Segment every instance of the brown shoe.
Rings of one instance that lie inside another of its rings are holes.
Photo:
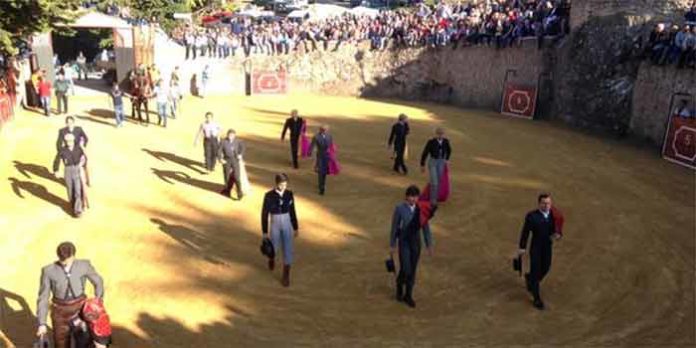
[[[269,258],[268,262],[268,266],[269,270],[273,271],[274,269],[275,263],[274,259],[270,258]]]
[[[281,284],[285,287],[289,287],[290,283],[289,275],[290,271],[290,265],[284,265],[283,272],[283,278],[282,276]]]

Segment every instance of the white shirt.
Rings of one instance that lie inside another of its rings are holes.
[[[167,88],[163,86],[161,86],[155,88],[156,99],[158,103],[167,103],[169,100],[169,94]]]
[[[409,209],[411,210],[411,213],[414,213],[415,209],[415,205],[409,205]]]
[[[550,211],[545,212],[541,210],[538,210],[541,212],[545,219],[548,219],[550,214]]]
[[[206,138],[213,137],[217,137],[219,133],[220,129],[220,127],[214,122],[205,122],[201,125],[201,129],[203,133],[203,134]]]

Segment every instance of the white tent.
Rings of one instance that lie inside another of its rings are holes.
[[[238,13],[238,15],[244,16],[248,16],[253,18],[264,17],[269,17],[274,16],[274,12],[272,11],[264,11],[256,9],[246,9],[248,10],[243,10]]]
[[[310,14],[310,20],[315,21],[319,21],[324,20],[328,18],[340,16],[349,10],[345,8],[340,6],[328,4],[312,4],[314,5],[309,5],[307,10]]]
[[[107,15],[99,12],[88,12],[77,19],[77,20],[67,26],[74,28],[110,28],[114,29],[127,28],[133,27],[125,21],[120,18],[112,16]]]
[[[292,18],[303,19],[309,14],[309,11],[305,10],[294,10],[287,15],[288,18]]]
[[[357,6],[359,7],[351,8],[350,13],[355,15],[358,16],[365,16],[369,17],[374,18],[378,16],[379,12],[377,9],[370,8],[362,6]]]

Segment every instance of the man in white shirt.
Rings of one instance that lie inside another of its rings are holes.
[[[158,116],[158,124],[166,128],[167,124],[167,111],[169,99],[170,98],[169,91],[161,78],[157,83],[154,92],[157,104]]]
[[[208,111],[205,115],[205,122],[201,124],[201,125],[194,141],[194,146],[196,146],[200,137],[204,136],[204,156],[205,166],[209,173],[215,170],[216,158],[218,151],[220,127],[217,123],[213,121],[213,113]]]

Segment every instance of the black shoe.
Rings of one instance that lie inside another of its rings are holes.
[[[318,194],[323,196],[325,193],[325,191],[324,190],[320,190],[319,192],[320,193]]]
[[[526,287],[527,291],[531,293],[532,291],[532,286],[529,277],[529,273],[525,273],[524,278],[525,276]]]
[[[542,300],[540,299],[535,299],[533,303],[534,307],[539,310],[544,310],[545,308],[545,306]]]
[[[397,284],[396,294],[396,298],[397,302],[402,302],[404,301],[403,286],[399,284]]]
[[[410,297],[405,297],[403,301],[410,307],[413,308],[417,307],[416,306],[416,304],[414,300]]]

